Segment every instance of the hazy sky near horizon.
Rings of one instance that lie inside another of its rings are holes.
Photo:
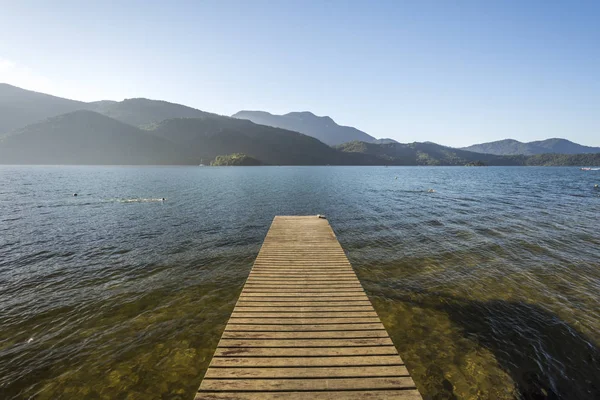
[[[355,1],[126,1],[0,1],[0,81],[21,87],[83,101],[145,97],[180,103],[228,116],[240,110],[263,110],[278,114],[294,111],[311,111],[318,115],[330,115],[337,123],[356,127],[376,137],[390,137],[402,142],[431,141],[455,147],[506,138],[528,141],[560,136],[586,145],[600,145],[600,1]]]

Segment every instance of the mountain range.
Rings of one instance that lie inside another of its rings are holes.
[[[42,121],[48,118],[75,111],[84,110],[93,111],[130,125],[142,127],[161,122],[171,118],[199,118],[216,115],[178,104],[141,98],[137,99],[127,99],[120,102],[108,100],[87,103],[22,89],[8,84],[0,84],[0,134],[5,134],[28,125]]]
[[[600,153],[600,147],[591,147],[578,144],[565,139],[556,138],[546,139],[547,140],[528,142],[524,143],[513,139],[508,139],[474,145],[462,148],[462,150],[498,155],[526,155],[545,154],[549,153],[556,154],[575,154]]]
[[[431,142],[399,143],[378,144],[362,142],[350,142],[335,147],[346,153],[360,154],[366,158],[359,159],[371,165],[412,165],[435,166],[461,166],[465,165],[478,166],[488,165],[494,166],[600,166],[600,153],[588,154],[574,154],[570,155],[560,154],[516,155],[509,156],[478,153],[439,145]]]
[[[276,115],[263,111],[241,111],[231,116],[234,118],[249,120],[257,124],[276,127],[299,132],[317,139],[327,144],[332,146],[354,141],[359,141],[371,143],[395,143],[396,141],[392,139],[377,139],[366,133],[353,127],[343,126],[339,125],[331,118],[327,116],[317,116],[311,112],[306,111],[302,112],[292,112],[282,115]]]
[[[0,84],[0,164],[157,164],[190,165],[207,164],[222,156],[216,164],[227,165],[240,160],[250,160],[255,164],[290,165],[507,165],[600,165],[600,154],[509,156],[476,153],[462,149],[456,149],[432,143],[419,143],[403,144],[387,139],[378,140],[354,128],[338,126],[330,117],[317,117],[307,112],[286,114],[287,118],[304,127],[330,127],[331,131],[323,130],[319,131],[325,141],[332,143],[354,137],[359,139],[331,146],[312,136],[279,127],[255,123],[247,119],[223,116],[168,102],[140,98],[121,101],[101,101],[88,103],[70,100]]]

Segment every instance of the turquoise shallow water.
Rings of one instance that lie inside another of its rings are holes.
[[[0,166],[0,398],[191,399],[274,215],[325,213],[425,397],[429,398],[543,398],[600,399],[600,190],[593,187],[600,182],[600,171],[581,172],[577,168],[309,167],[209,168],[186,167],[54,167]]]

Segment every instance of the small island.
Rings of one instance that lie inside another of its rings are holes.
[[[484,162],[477,160],[478,161],[474,161],[466,163],[465,166],[469,166],[482,167],[487,165]]]
[[[211,162],[210,166],[259,166],[264,164],[261,161],[255,158],[249,156],[242,153],[233,153],[235,154],[217,156],[214,161]]]

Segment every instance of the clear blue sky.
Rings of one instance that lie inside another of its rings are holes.
[[[0,0],[0,82],[85,101],[145,97],[186,104],[203,110],[229,115],[243,109],[264,110],[274,113],[309,110],[318,115],[328,115],[341,124],[354,126],[378,137],[389,137],[405,142],[428,140],[452,146],[509,138],[525,141],[561,136],[587,145],[600,146],[600,1],[373,1],[223,1],[54,1]]]

